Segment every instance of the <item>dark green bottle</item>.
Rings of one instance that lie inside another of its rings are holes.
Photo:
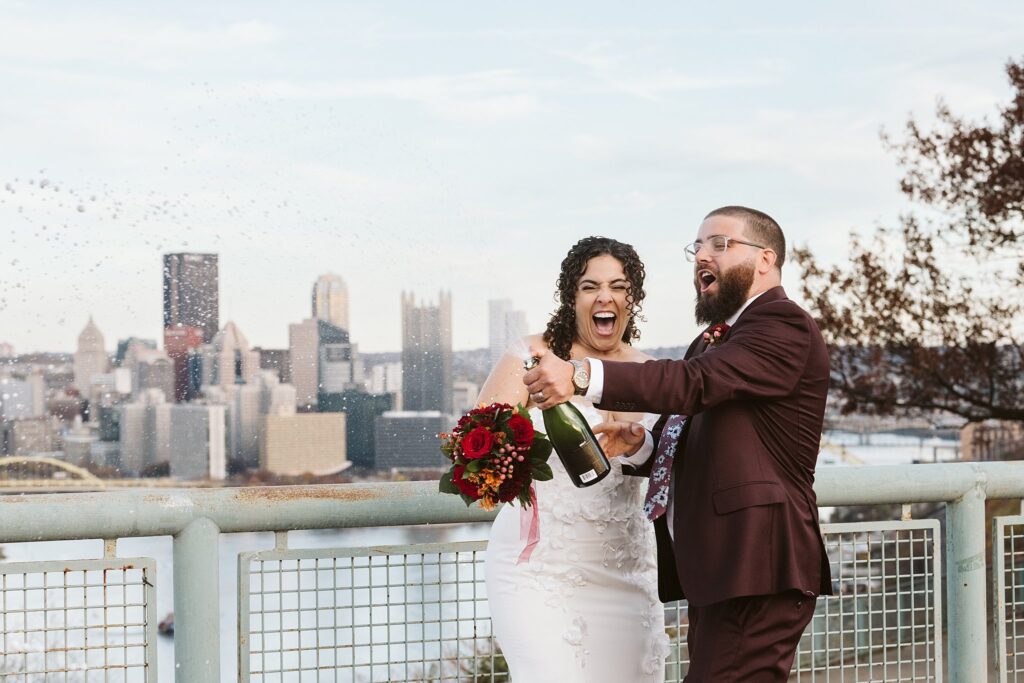
[[[575,486],[580,488],[594,485],[607,476],[610,471],[610,464],[585,418],[572,403],[566,402],[542,411],[546,434]]]

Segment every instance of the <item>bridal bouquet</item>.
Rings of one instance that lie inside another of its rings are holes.
[[[547,460],[553,448],[544,434],[536,431],[523,405],[513,406],[495,403],[488,406],[480,406],[461,417],[451,433],[440,433],[441,450],[452,463],[451,467],[441,478],[439,485],[440,492],[460,495],[468,506],[477,500],[485,510],[492,510],[498,502],[508,502],[518,499],[525,507],[531,505],[530,487],[533,481],[550,480],[553,475]]]

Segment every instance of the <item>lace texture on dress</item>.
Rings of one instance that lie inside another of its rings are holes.
[[[646,478],[624,475],[617,459],[611,459],[612,472],[598,485],[582,489],[575,487],[555,453],[549,460],[554,476],[552,480],[536,484],[540,530],[540,539],[529,561],[518,566],[519,588],[541,592],[550,607],[563,611],[570,626],[563,635],[563,640],[574,648],[578,665],[583,668],[590,653],[587,647],[588,625],[585,616],[574,605],[575,593],[599,575],[602,581],[614,580],[619,585],[607,587],[611,590],[635,591],[645,597],[646,608],[636,615],[633,625],[649,633],[642,665],[645,674],[652,675],[662,669],[669,652],[669,640],[664,631],[664,608],[657,595],[656,549],[653,528],[642,512],[647,485]],[[589,403],[579,402],[577,406],[592,425],[602,420],[599,412]],[[534,408],[530,415],[539,429],[544,424],[540,412]],[[642,421],[649,430],[658,416],[649,415]],[[589,569],[596,566],[603,571],[595,572]]]

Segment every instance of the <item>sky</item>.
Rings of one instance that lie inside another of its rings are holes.
[[[440,290],[451,290],[455,349],[487,346],[487,300],[506,297],[526,313],[531,331],[541,331],[551,311],[559,262],[581,236],[604,235],[634,244],[648,270],[640,347],[686,345],[694,335],[692,270],[682,254],[706,212],[725,204],[745,204],[773,214],[793,245],[808,245],[826,263],[843,263],[850,230],[868,232],[912,209],[898,190],[899,169],[879,138],[882,129],[899,136],[908,117],[931,122],[939,95],[968,118],[990,117],[1009,96],[1004,64],[1024,58],[1024,3],[1010,2],[718,3],[534,3],[411,2],[35,3],[0,0],[0,338],[18,353],[71,350],[91,314],[113,348],[120,337],[162,337],[161,254],[181,250],[219,253],[221,324],[233,320],[254,346],[287,347],[288,325],[309,317],[311,286],[321,273],[340,274],[349,288],[351,337],[366,352],[401,349],[400,301],[403,290],[434,303]],[[789,264],[783,283],[795,297],[801,273]]]

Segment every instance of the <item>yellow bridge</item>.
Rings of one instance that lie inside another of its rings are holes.
[[[197,485],[194,483],[167,478],[121,479],[101,478],[85,469],[54,458],[39,456],[9,456],[0,458],[0,494],[21,493],[45,493],[105,490],[138,487],[164,487],[185,488]]]

